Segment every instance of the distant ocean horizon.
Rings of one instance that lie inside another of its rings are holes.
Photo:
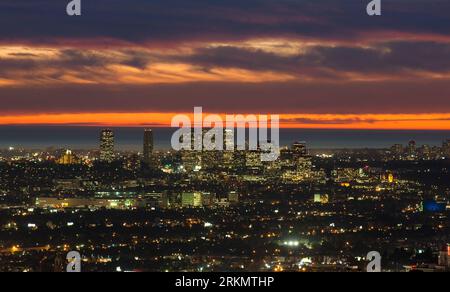
[[[348,149],[371,148],[375,149],[388,148],[395,144],[406,144],[413,139],[419,145],[441,146],[444,140],[450,139],[450,131],[404,130],[335,130],[313,129],[280,129],[280,142],[281,146],[287,146],[297,141],[304,141],[310,149]],[[27,149],[65,148],[74,150],[95,149],[99,148],[99,134],[102,128],[98,127],[63,126],[0,126],[0,148],[5,149],[11,147]],[[113,128],[116,140],[116,149],[122,151],[141,151],[143,142],[143,128]],[[153,128],[155,148],[161,150],[170,149],[170,140],[175,128]]]

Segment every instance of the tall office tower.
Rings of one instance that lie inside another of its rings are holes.
[[[306,146],[306,142],[297,142],[292,145],[292,156],[294,168],[294,173],[297,177],[297,179],[303,180],[307,180],[311,179],[313,166],[312,162],[312,158],[309,154]]]
[[[401,160],[403,156],[404,152],[404,149],[402,144],[395,144],[395,145],[391,147],[392,156],[394,159]]]
[[[431,160],[432,156],[432,150],[430,146],[428,145],[423,145],[420,150],[420,158],[426,160]]]
[[[145,164],[150,165],[152,162],[153,152],[154,148],[154,144],[153,131],[150,129],[145,129],[144,134],[143,154],[143,160]]]
[[[205,149],[205,141],[206,134],[212,129],[202,128],[204,129],[195,128],[191,128],[191,150],[185,150],[181,151],[181,156],[183,167],[186,172],[197,172],[203,170],[215,169],[221,164],[223,155],[222,151],[210,151]],[[217,136],[213,136],[215,137],[210,137],[212,143],[216,143]]]
[[[410,141],[408,145],[408,155],[410,159],[413,159],[417,157],[417,149],[416,142],[414,141]]]
[[[282,170],[294,170],[295,166],[293,150],[288,147],[283,147],[280,151],[280,166]]]
[[[100,160],[104,162],[112,162],[114,159],[114,134],[112,130],[106,129],[101,131],[100,142]]]
[[[300,159],[301,158],[308,156],[308,150],[307,152],[306,142],[297,142],[292,145],[292,150],[294,162]]]
[[[224,150],[233,151],[235,150],[235,133],[234,129],[226,129],[225,127],[224,132],[224,137],[223,135],[224,144]],[[228,148],[230,149],[227,149]]]
[[[304,172],[308,172],[311,170],[312,164],[312,159],[309,154],[306,146],[306,142],[297,142],[292,145],[292,154],[293,162],[297,170],[297,171]]]
[[[443,143],[442,152],[443,156],[446,158],[450,158],[450,139],[448,140]]]

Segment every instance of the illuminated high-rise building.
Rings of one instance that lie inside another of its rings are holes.
[[[294,154],[294,156],[301,157],[307,156],[308,154],[307,148],[306,146],[306,142],[295,142],[292,146],[292,150]]]
[[[412,140],[412,141],[409,142],[408,147],[408,155],[409,159],[415,159],[417,156],[417,147],[416,142]]]
[[[150,165],[152,161],[154,146],[154,142],[153,131],[150,129],[145,129],[144,134],[143,154],[143,161],[148,165]]]
[[[420,150],[420,158],[426,160],[431,160],[432,156],[432,150],[430,146],[428,145],[423,145]]]
[[[224,150],[233,151],[235,150],[235,133],[234,129],[224,129]]]
[[[114,159],[114,134],[112,130],[106,129],[101,131],[100,140],[100,160],[104,162],[112,162]]]
[[[301,173],[303,177],[308,178],[310,177],[310,173],[312,168],[312,159],[308,152],[306,144],[306,142],[297,142],[292,145],[292,157],[294,165],[294,166],[297,172]]]
[[[393,158],[399,160],[401,160],[403,158],[404,152],[404,148],[402,144],[395,144],[395,145],[391,147],[392,157]]]
[[[231,169],[233,167],[234,159],[235,142],[234,135],[234,130],[230,129],[224,129],[224,149],[222,157],[222,164],[223,168],[227,169]],[[229,148],[227,150],[227,144]]]
[[[282,170],[294,170],[296,165],[295,166],[294,158],[293,150],[288,147],[283,147],[280,151],[280,166]]]
[[[443,156],[446,158],[450,158],[450,139],[448,140],[443,143],[442,152]]]

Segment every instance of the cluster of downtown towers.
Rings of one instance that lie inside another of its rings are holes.
[[[113,131],[109,129],[105,129],[101,131],[100,138],[100,160],[104,162],[111,162],[115,159],[114,142],[115,137]],[[143,155],[143,162],[150,165],[152,155],[154,148],[154,144],[153,131],[150,129],[145,129],[144,132]]]

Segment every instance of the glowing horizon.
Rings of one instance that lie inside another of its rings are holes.
[[[370,130],[450,130],[450,114],[423,114],[419,115],[403,114],[393,114],[387,115],[379,114],[357,115],[336,115],[330,114],[326,115],[308,114],[280,114],[280,128],[287,128],[310,129],[347,129]],[[52,114],[22,115],[0,116],[0,126],[24,126],[28,125],[57,126],[75,126],[98,127],[144,127],[165,128],[171,126],[171,122],[173,117],[180,114],[187,115],[193,119],[193,113],[81,113],[77,114]],[[217,114],[222,117],[225,122],[225,114]],[[203,113],[205,115],[216,114],[214,113]]]

